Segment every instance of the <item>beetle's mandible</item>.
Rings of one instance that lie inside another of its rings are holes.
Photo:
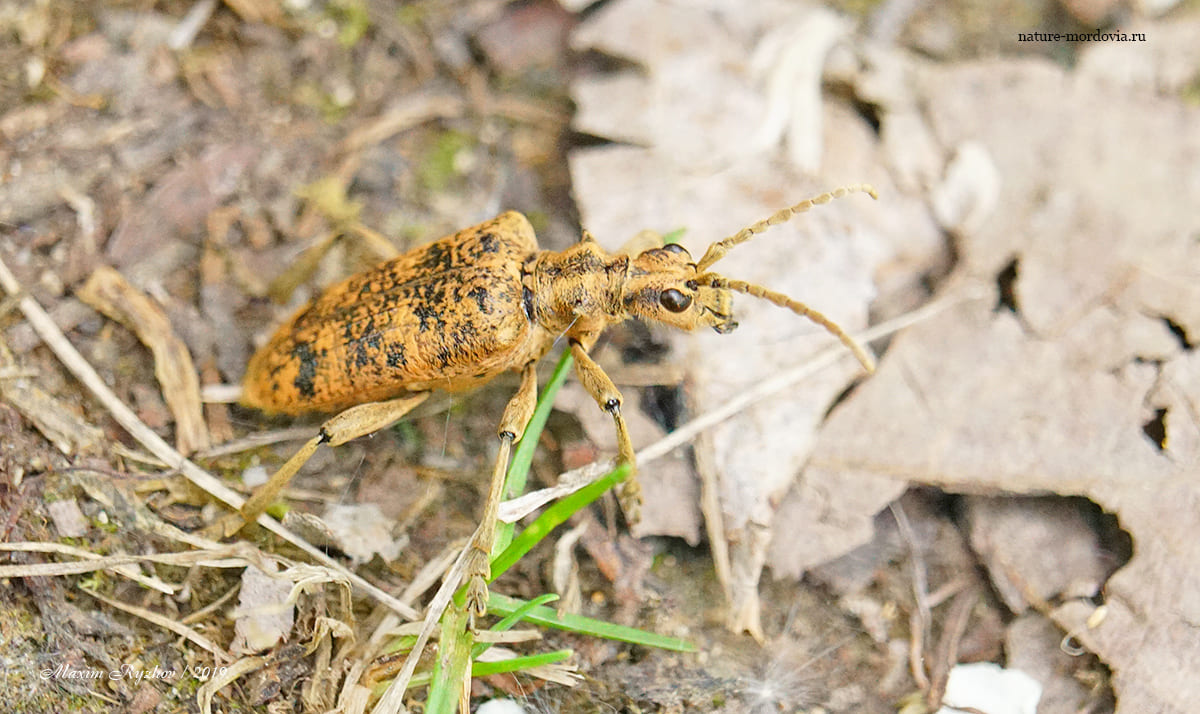
[[[497,511],[512,445],[519,439],[535,408],[537,362],[561,336],[566,338],[582,386],[614,420],[621,463],[634,464],[633,450],[621,411],[622,395],[588,353],[606,327],[633,318],[662,323],[689,331],[705,325],[723,333],[733,330],[732,293],[739,292],[759,297],[816,321],[845,343],[869,371],[873,361],[841,328],[819,313],[786,296],[709,270],[729,249],[797,213],[852,192],[876,193],[868,184],[844,186],[789,207],[710,246],[698,262],[676,243],[609,255],[586,231],[579,242],[562,252],[539,250],[531,224],[514,211],[415,249],[335,285],[297,312],[251,359],[244,378],[242,403],[271,413],[294,414],[340,411],[241,509],[244,520],[255,518],[321,443],[336,445],[383,427],[407,413],[436,390],[454,392],[472,389],[509,370],[521,371],[521,384],[505,410],[498,431],[501,443],[481,524],[472,541],[468,564],[468,606],[476,617],[485,613]],[[641,492],[632,473],[620,492],[628,516],[635,521]]]

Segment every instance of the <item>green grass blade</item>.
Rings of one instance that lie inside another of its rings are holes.
[[[568,649],[517,657],[493,662],[474,662],[472,669],[472,676],[479,677],[495,674],[525,670],[540,666],[558,663],[572,657],[574,652]]]
[[[490,628],[490,632],[503,632],[507,631],[520,622],[524,617],[525,613],[538,606],[546,605],[557,600],[559,596],[553,593],[547,593],[533,599],[517,610],[503,618]],[[477,658],[490,647],[492,643],[476,643],[472,650],[472,657]]]
[[[600,479],[557,501],[551,505],[513,540],[504,551],[492,560],[492,576],[493,580],[501,575],[542,540],[556,527],[567,520],[572,515],[597,499],[607,491],[628,477],[630,470],[629,464],[624,464]]]
[[[453,602],[443,614],[441,619],[442,635],[439,642],[439,656],[432,672],[425,709],[428,714],[455,714],[458,708],[459,697],[468,678],[468,672],[471,665],[471,653],[474,639],[467,626],[468,618],[464,606]]]
[[[553,406],[555,396],[566,380],[573,364],[573,358],[569,350],[564,352],[556,365],[553,373],[539,397],[538,403],[521,439],[516,445],[513,456],[506,475],[505,498],[512,498],[525,492],[529,471],[539,440]],[[514,529],[513,524],[499,524],[496,539],[496,551],[502,551],[512,540]]]
[[[662,237],[663,244],[666,245],[678,243],[686,232],[687,229],[681,227],[664,234]]]
[[[553,608],[538,606],[528,611],[522,621],[538,625],[650,647],[682,652],[695,652],[696,647],[685,640],[665,636],[629,627],[609,623],[578,615],[568,614],[559,615]],[[492,592],[489,597],[489,611],[499,615],[508,615],[527,605],[525,601]]]

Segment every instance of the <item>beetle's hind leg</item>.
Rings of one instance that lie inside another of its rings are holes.
[[[636,477],[636,462],[626,423],[620,411],[623,400],[622,396],[612,381],[603,370],[589,355],[586,347],[579,339],[571,338],[570,345],[578,376],[583,387],[602,409],[612,415],[617,435],[618,447],[617,464],[629,464],[630,471],[619,492],[621,504],[630,523],[635,523],[639,520],[642,497],[640,485]]]
[[[482,519],[469,546],[466,567],[467,588],[466,601],[468,612],[475,617],[482,617],[487,611],[488,592],[487,585],[491,578],[491,559],[496,535],[498,510],[502,497],[512,447],[522,436],[536,407],[536,361],[528,363],[523,369],[520,387],[505,409],[498,431],[501,446],[496,460]]]
[[[350,408],[327,420],[321,427],[318,435],[311,439],[274,473],[268,481],[256,490],[242,506],[238,513],[233,513],[213,525],[210,532],[218,538],[230,537],[246,524],[255,520],[274,500],[321,444],[337,446],[351,440],[380,430],[400,419],[428,398],[430,392],[419,392],[388,401],[367,403]]]

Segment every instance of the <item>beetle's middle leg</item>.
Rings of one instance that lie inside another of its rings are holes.
[[[469,546],[470,551],[466,565],[467,589],[467,609],[474,617],[481,617],[486,614],[488,597],[487,582],[491,579],[491,560],[495,539],[499,506],[502,498],[512,447],[522,436],[535,410],[537,395],[536,360],[524,365],[520,387],[506,407],[498,429],[500,444],[481,521]]]
[[[302,466],[306,463],[320,445],[338,446],[351,440],[380,430],[398,420],[427,399],[431,392],[419,392],[391,400],[364,404],[349,408],[329,419],[322,425],[317,435],[311,439],[274,473],[268,481],[257,489],[242,506],[238,513],[232,513],[211,527],[218,539],[231,536],[246,524],[254,521],[269,506]]]
[[[620,410],[623,400],[622,396],[612,381],[603,370],[589,355],[586,346],[578,339],[570,338],[570,347],[575,363],[577,374],[583,387],[602,409],[612,415],[617,435],[618,447],[617,464],[629,464],[630,472],[625,482],[621,485],[619,494],[622,506],[629,521],[635,524],[639,519],[642,496],[641,489],[636,477],[636,463],[634,453],[627,426]]]

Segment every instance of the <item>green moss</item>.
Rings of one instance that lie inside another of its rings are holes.
[[[458,164],[461,153],[472,147],[474,139],[470,135],[456,131],[444,131],[436,137],[423,156],[418,168],[418,175],[421,185],[432,193],[440,193],[446,191],[454,180],[462,174]]]
[[[337,40],[344,47],[354,47],[366,34],[370,26],[370,17],[366,4],[360,0],[337,0],[328,6],[328,11],[337,24],[338,28]]]

